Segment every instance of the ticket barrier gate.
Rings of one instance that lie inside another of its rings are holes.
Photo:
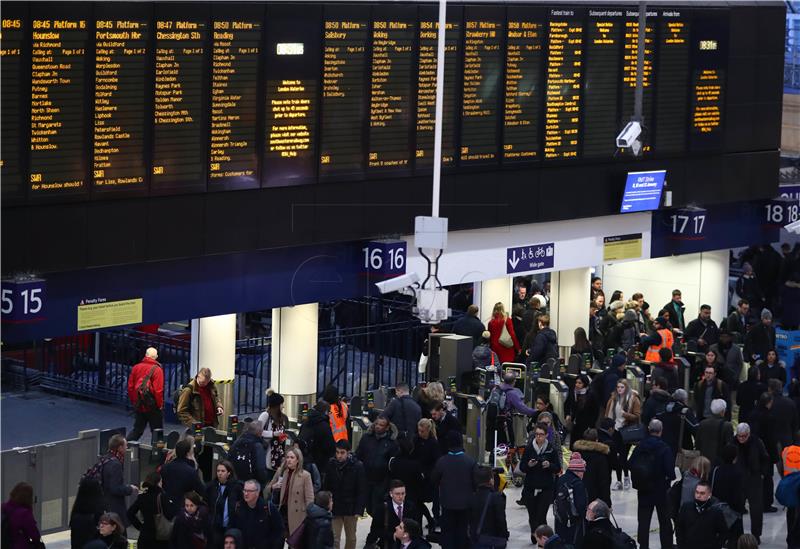
[[[469,455],[478,463],[485,463],[484,457],[485,453],[487,432],[486,415],[486,402],[477,395],[461,393],[454,393],[452,395],[458,418],[463,428],[464,434],[463,442],[465,454]]]
[[[637,392],[641,399],[644,399],[646,384],[646,376],[643,370],[637,365],[626,365],[626,378],[629,382],[631,388]]]
[[[364,416],[357,416],[351,415],[350,418],[351,431],[352,433],[350,442],[353,452],[357,449],[361,439],[368,429],[370,425],[370,421]]]

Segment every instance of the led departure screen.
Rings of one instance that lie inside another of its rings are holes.
[[[433,163],[436,87],[438,21],[430,20],[420,20],[419,39],[416,134],[416,167],[421,168],[431,167]],[[461,37],[461,23],[449,20],[445,26],[445,49],[442,133],[442,165],[453,165],[455,156],[454,133],[457,71]]]
[[[157,19],[156,24],[154,131],[153,173],[151,188],[155,191],[171,189],[181,186],[205,186],[206,144],[207,129],[203,123],[203,96],[204,66],[207,25],[205,21],[186,19]]]
[[[691,53],[691,83],[689,104],[690,108],[689,117],[691,150],[711,150],[721,146],[723,135],[722,130],[724,122],[723,116],[725,77],[724,63],[727,58],[727,47],[725,31],[718,18],[712,18],[708,12],[694,18],[690,41]]]
[[[533,160],[538,158],[540,149],[539,128],[540,119],[538,115],[541,101],[541,76],[543,52],[543,21],[527,17],[518,17],[521,13],[510,13],[507,25],[504,116],[503,120],[504,132],[503,157],[505,161],[522,160]]]
[[[37,18],[32,20],[31,82],[30,107],[30,189],[35,195],[51,191],[80,190],[85,188],[87,151],[85,130],[86,121],[85,96],[87,85],[85,74],[89,34],[87,19],[45,19]]]
[[[365,19],[326,17],[324,36],[322,108],[320,164],[320,175],[358,174],[363,173],[365,143],[363,135],[364,103],[368,97],[365,84],[366,72],[366,51],[369,34],[369,22]]]
[[[498,116],[500,88],[504,57],[501,48],[503,37],[503,22],[486,18],[472,19],[468,17],[465,23],[462,109],[461,150],[460,158],[462,163],[497,161],[498,155]]]
[[[635,110],[635,93],[637,85],[637,67],[639,47],[638,45],[639,35],[638,11],[628,9],[626,13],[624,36],[624,45],[622,95],[622,110],[620,124],[620,129],[629,121]],[[655,28],[657,11],[648,11],[648,19],[645,29],[645,38],[643,80],[642,122],[643,131],[641,137],[643,154],[649,153],[651,149],[650,131],[652,127],[653,93],[653,64],[655,56]]]
[[[722,97],[723,77],[721,69],[709,68],[697,69],[693,72],[692,99],[692,131],[701,134],[714,132],[720,127],[722,114]]]
[[[551,9],[548,30],[549,37],[547,67],[547,82],[545,96],[545,126],[544,159],[564,159],[578,157],[580,138],[580,100],[583,70],[582,65],[583,31],[583,18],[576,16],[576,9]]]
[[[623,11],[619,9],[588,9],[586,41],[585,45],[586,55],[583,101],[583,157],[609,157],[614,154],[616,146],[614,139],[620,129],[617,101],[620,78],[619,62],[622,44]]]
[[[93,131],[93,179],[95,188],[142,187],[146,180],[146,174],[144,136],[147,124],[145,88],[150,24],[145,20],[122,20],[102,19],[95,22],[95,48],[94,53],[95,71]]]
[[[0,177],[4,196],[14,195],[20,192],[22,187],[22,168],[20,164],[21,142],[22,85],[21,80],[22,52],[24,33],[23,19],[19,17],[3,17],[0,33],[0,67],[2,82],[0,89],[0,120],[2,135],[2,145],[0,149]]]
[[[261,22],[249,20],[214,20],[213,25],[212,47],[211,124],[209,179],[210,184],[221,181],[232,181],[239,187],[258,186],[256,137],[257,129],[257,89],[261,32]]]
[[[412,88],[411,76],[416,54],[414,47],[416,28],[415,22],[396,18],[374,20],[372,34],[372,60],[370,86],[369,121],[369,146],[368,167],[373,168],[408,168],[411,160],[410,131],[412,102],[411,97]]]
[[[658,61],[656,74],[655,151],[663,153],[678,153],[685,151],[686,137],[687,97],[689,53],[689,22],[683,17],[682,9],[662,10],[658,23],[659,33]]]

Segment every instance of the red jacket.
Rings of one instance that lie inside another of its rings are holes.
[[[155,397],[158,409],[162,409],[164,402],[164,374],[161,365],[155,360],[148,357],[144,357],[141,362],[135,365],[132,369],[128,379],[128,392],[129,398],[132,404],[137,411],[146,411],[137,405],[137,392],[142,382],[153,366],[156,366],[155,370],[148,383],[151,391]]]
[[[520,346],[514,331],[512,320],[508,317],[503,318],[497,317],[493,317],[489,322],[487,327],[491,335],[490,342],[491,349],[498,355],[501,363],[510,362],[514,362],[520,349]],[[498,342],[502,332],[502,328],[505,323],[514,345],[512,348],[506,348]]]

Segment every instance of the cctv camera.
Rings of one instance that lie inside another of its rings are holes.
[[[617,147],[625,149],[630,148],[634,148],[637,143],[640,150],[641,144],[637,142],[642,131],[641,124],[636,121],[629,121],[619,135],[617,136],[616,141]]]
[[[384,294],[400,290],[413,285],[420,281],[419,275],[414,272],[406,274],[380,282],[375,283],[375,285],[382,295]]]
[[[793,222],[783,227],[788,231],[788,232],[800,235],[800,220]]]

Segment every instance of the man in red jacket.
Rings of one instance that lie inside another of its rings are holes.
[[[158,354],[155,348],[151,347],[146,350],[145,358],[132,368],[128,381],[128,395],[135,412],[134,428],[127,436],[127,440],[138,440],[144,432],[145,426],[149,424],[152,436],[153,429],[163,429],[164,377],[163,369],[157,360]]]

